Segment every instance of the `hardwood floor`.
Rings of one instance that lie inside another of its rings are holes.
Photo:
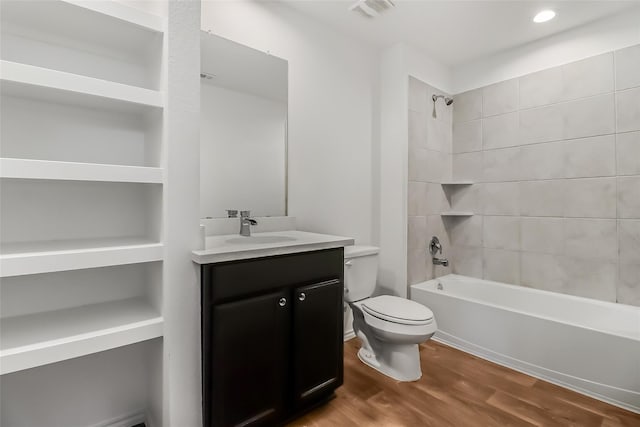
[[[630,412],[495,364],[432,341],[420,348],[423,376],[418,382],[402,383],[391,379],[364,365],[357,357],[358,341],[353,339],[345,343],[345,383],[336,393],[337,397],[325,405],[297,420],[288,426],[439,426],[447,427],[476,426],[486,427],[493,426],[563,426],[596,427],[631,426],[640,427],[640,415]]]

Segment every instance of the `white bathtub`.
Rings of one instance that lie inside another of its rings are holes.
[[[428,306],[434,313],[439,329],[434,339],[478,356],[635,412],[640,413],[640,308],[499,283],[457,275],[448,275],[443,277],[411,286],[411,299]],[[438,284],[442,285],[443,290],[438,290]]]

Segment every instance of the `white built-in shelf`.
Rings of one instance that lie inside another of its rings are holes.
[[[142,11],[142,10],[114,1],[61,0],[60,10],[59,13],[69,13],[62,8],[68,9],[71,7],[77,8],[77,13],[84,13],[85,19],[93,19],[93,24],[98,25],[105,25],[109,19],[113,19],[142,28],[148,31],[162,33],[165,27],[165,21],[162,17]]]
[[[0,324],[2,338],[0,350],[0,374],[5,374],[61,361],[111,349],[163,336],[163,318],[148,302],[141,298],[133,298],[124,300],[88,305],[60,310],[3,318]]]
[[[148,42],[150,38],[165,31],[166,21],[163,17],[149,13],[116,1],[58,0],[51,0],[42,2],[26,1],[3,2],[2,9],[2,24],[16,25],[26,29],[34,29],[41,33],[61,36],[66,38],[125,52],[138,48]]]
[[[0,277],[5,277],[52,272],[149,262],[163,260],[164,244],[141,238],[106,238],[104,239],[87,239],[8,243],[3,243],[0,249]]]
[[[161,92],[143,88],[75,74],[3,60],[0,63],[0,77],[2,94],[19,97],[44,100],[44,101],[126,111],[153,108],[162,108],[164,104],[164,96]]]
[[[474,183],[473,181],[467,180],[459,180],[455,181],[446,181],[441,183],[441,185],[446,186],[454,186],[458,185],[463,186],[473,185]]]
[[[83,163],[39,160],[7,158],[0,158],[0,178],[60,180],[83,181],[116,182],[147,183],[163,183],[163,172],[162,168]]]
[[[442,211],[441,216],[446,217],[464,217],[473,216],[474,214],[473,212],[465,211],[446,211],[448,212],[443,212]]]

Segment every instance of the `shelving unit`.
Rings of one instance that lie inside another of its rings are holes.
[[[163,202],[166,190],[164,164],[165,73],[167,65],[166,19],[116,1],[51,0],[43,2],[9,1],[0,3],[0,30],[3,41],[0,62],[0,93],[3,103],[3,145],[0,161],[0,177],[3,186],[0,255],[0,275],[4,280],[3,306],[13,308],[0,319],[0,375],[11,374],[3,391],[3,421],[29,419],[32,425],[107,425],[130,414],[132,401],[141,418],[162,419],[163,321],[162,304],[164,245],[162,240]],[[78,419],[73,408],[64,408],[51,396],[55,387],[41,394],[30,379],[35,375],[56,379],[75,406],[92,407],[99,398],[91,390],[100,387],[101,399],[110,399],[110,406],[97,414],[85,410]],[[64,380],[79,367],[104,379],[99,385]],[[26,392],[32,404],[39,407],[39,414],[25,413],[29,409],[6,403],[20,401]],[[130,389],[127,376],[142,385],[129,393],[125,402],[110,398]],[[109,351],[126,345],[136,351]],[[109,375],[116,368],[120,375]]]
[[[134,298],[125,300],[102,303],[54,311],[7,318],[3,319],[0,328],[2,339],[0,350],[0,374],[6,374],[115,348],[155,338],[162,336],[163,318],[144,299]]]
[[[163,32],[165,27],[165,21],[162,17],[150,14],[140,10],[115,2],[92,2],[73,0],[62,0],[58,6],[59,10],[63,5],[78,8],[78,13],[93,11],[96,14],[85,13],[85,18],[94,19],[89,25],[93,26],[102,25],[109,25],[109,23],[102,24],[102,21],[106,21],[112,18],[122,21],[152,32]],[[64,14],[65,10],[60,10],[59,13]]]
[[[0,277],[6,277],[81,269],[159,261],[163,259],[163,244],[140,238],[113,238],[109,239],[91,239],[33,242],[3,244],[0,259]]]
[[[2,94],[25,98],[38,99],[66,104],[105,108],[125,111],[148,108],[162,108],[165,103],[161,92],[66,72],[48,69],[30,65],[0,60],[0,75]]]
[[[113,182],[146,183],[152,183],[159,184],[163,183],[163,169],[154,167],[142,167],[69,162],[24,159],[0,158],[0,178],[31,179],[61,180],[80,181]]]
[[[448,212],[443,212],[442,211],[441,216],[446,217],[467,217],[472,216],[475,214],[473,212],[465,211],[446,211]]]

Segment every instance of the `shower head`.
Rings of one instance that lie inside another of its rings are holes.
[[[434,102],[432,115],[435,119],[437,117],[436,110],[436,102],[438,98],[442,98],[447,106],[449,106],[453,103],[453,99],[448,97],[446,97],[443,95],[439,95],[433,94],[432,96],[433,104]]]
[[[443,95],[437,95],[433,94],[432,97],[432,99],[434,103],[436,102],[438,98],[443,98],[447,106],[451,105],[453,103],[453,99],[448,97],[446,97]]]

